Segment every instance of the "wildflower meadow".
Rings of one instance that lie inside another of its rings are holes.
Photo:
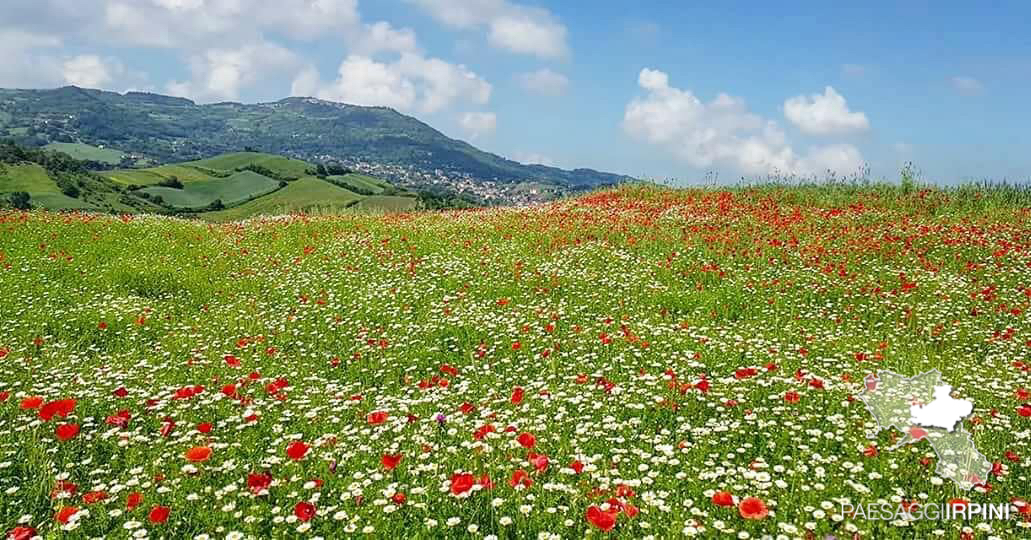
[[[269,217],[218,225],[171,218],[0,210],[0,531],[9,538],[676,538],[1026,538],[1031,532],[1028,471],[1031,444],[1031,198],[1019,190],[995,188],[951,190],[834,185],[681,190],[629,186],[536,206],[403,214]],[[866,376],[882,369],[909,376],[933,369],[975,408],[963,426],[992,467],[989,476],[968,490],[936,473],[937,454],[925,440],[895,447],[903,432],[881,429],[859,398]],[[841,510],[845,505],[1011,504],[1011,519],[865,519]]]

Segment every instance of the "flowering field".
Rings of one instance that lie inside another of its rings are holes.
[[[167,219],[0,212],[0,529],[11,537],[305,537],[622,538],[699,536],[815,538],[1015,538],[1029,534],[1028,462],[1031,457],[1031,214],[1027,200],[1010,192],[950,192],[871,188],[827,187],[675,191],[631,187],[533,208],[374,217],[293,217],[219,226]],[[857,396],[866,375],[882,368],[908,376],[935,368],[975,410],[964,426],[992,466],[991,475],[968,492],[934,473],[938,457],[926,441],[891,449],[903,433],[881,430]],[[841,504],[946,504],[1012,502],[1014,520],[868,520],[842,515]]]

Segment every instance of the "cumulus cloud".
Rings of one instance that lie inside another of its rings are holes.
[[[0,87],[25,87],[54,86],[62,82],[62,70],[61,63],[55,52],[62,43],[60,39],[51,35],[11,28],[0,28],[0,69]]]
[[[556,164],[555,160],[548,156],[533,152],[518,152],[512,157],[516,161],[525,164],[536,164],[548,166],[555,166]]]
[[[864,112],[854,112],[850,110],[844,97],[837,93],[833,87],[826,86],[823,94],[814,94],[810,96],[796,96],[785,101],[783,108],[785,116],[790,122],[806,133],[816,135],[824,135],[848,133],[869,130],[869,122]]]
[[[459,118],[459,124],[469,137],[474,140],[486,135],[493,133],[496,129],[497,121],[495,113],[489,112],[465,112]]]
[[[443,24],[456,28],[486,30],[488,42],[494,47],[516,53],[532,55],[543,58],[560,58],[568,55],[567,28],[549,11],[542,8],[526,6],[505,0],[408,0],[428,13]]]
[[[558,96],[565,93],[569,85],[569,79],[563,74],[545,68],[532,72],[520,74],[517,78],[521,86],[527,91],[538,94],[548,96]]]
[[[363,105],[392,107],[404,111],[434,113],[455,103],[487,104],[493,89],[490,84],[464,66],[449,63],[438,58],[429,58],[417,53],[402,53],[396,61],[381,62],[366,56],[350,55],[340,65],[337,79],[329,84],[322,84],[315,73],[310,70],[303,73],[294,83],[294,89],[324,99]]]
[[[981,82],[974,78],[966,76],[955,76],[950,78],[950,84],[957,92],[963,95],[975,95],[981,93],[983,90],[983,86]]]
[[[103,59],[96,55],[80,55],[65,60],[62,65],[64,81],[69,84],[81,87],[92,88],[102,87],[110,83],[117,76],[125,71],[121,63],[114,59]]]
[[[859,151],[852,146],[843,144],[815,147],[803,156],[798,155],[787,141],[784,133],[775,122],[751,113],[742,99],[723,93],[708,102],[703,102],[691,92],[671,86],[668,75],[662,71],[645,68],[639,73],[638,85],[646,92],[644,96],[635,98],[625,108],[623,129],[632,137],[667,149],[697,168],[727,166],[749,175],[779,174],[819,175],[830,171],[836,174],[849,174],[857,172],[863,163]]]
[[[210,49],[190,57],[189,64],[192,77],[190,81],[174,81],[168,84],[167,91],[172,94],[203,100],[235,100],[239,98],[241,90],[257,82],[266,80],[271,76],[296,73],[304,63],[291,51],[274,43],[261,42],[230,49]]]

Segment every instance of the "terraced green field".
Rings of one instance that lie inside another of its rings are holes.
[[[173,206],[183,208],[201,208],[209,205],[218,198],[226,205],[230,205],[256,198],[278,189],[279,185],[277,181],[249,171],[240,171],[227,178],[213,178],[206,180],[196,180],[184,183],[184,189],[156,186],[144,188],[140,190],[153,196],[161,196],[165,202]]]
[[[214,221],[229,221],[243,219],[258,215],[277,215],[300,211],[336,212],[352,207],[363,199],[359,195],[314,177],[304,177],[271,194],[227,210],[205,213],[201,217]]]
[[[116,165],[121,162],[122,157],[125,153],[120,150],[107,147],[103,148],[81,143],[62,143],[59,142],[46,145],[46,149],[62,152],[76,159],[94,161]]]
[[[333,175],[326,178],[332,182],[345,188],[349,186],[362,190],[371,192],[375,194],[379,194],[392,187],[389,183],[373,177],[356,173],[344,175]]]
[[[304,177],[311,166],[306,162],[277,155],[252,152],[240,152],[220,155],[215,157],[191,162],[186,162],[185,165],[192,165],[217,170],[227,171],[250,165],[255,165],[266,168],[282,175],[297,178]]]

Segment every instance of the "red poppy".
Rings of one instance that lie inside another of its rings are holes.
[[[55,519],[61,524],[67,524],[72,516],[78,512],[78,508],[74,507],[61,507],[56,514]]]
[[[166,522],[169,516],[170,510],[167,506],[154,506],[148,514],[148,521],[154,524],[162,524]]]
[[[99,330],[104,330],[108,328],[108,324],[106,322],[102,321],[100,321],[97,326]]]
[[[143,498],[141,493],[137,492],[134,492],[129,494],[126,500],[126,506],[128,511],[132,511],[137,507],[143,502]]]
[[[869,445],[864,449],[863,454],[867,457],[875,457],[879,454],[877,447],[874,445]]]
[[[528,473],[524,469],[519,469],[514,471],[509,483],[514,488],[521,485],[525,488],[529,488],[532,486],[533,482]]]
[[[793,391],[785,392],[784,399],[786,402],[794,404],[800,402],[800,394]]]
[[[43,396],[32,396],[23,399],[20,403],[20,409],[27,410],[36,409],[43,405]]]
[[[208,460],[212,454],[212,450],[210,447],[202,446],[198,446],[188,449],[184,454],[185,459],[191,462],[203,462]]]
[[[17,526],[8,531],[6,538],[8,540],[29,540],[37,535],[37,532],[34,528],[26,526]]]
[[[247,479],[247,484],[250,491],[256,495],[260,493],[262,490],[266,490],[270,487],[272,480],[271,474],[266,472],[262,473],[249,473]]]
[[[297,461],[303,459],[310,449],[310,446],[301,441],[293,441],[286,447],[286,455],[291,459]]]
[[[4,402],[8,401],[7,400],[10,396],[10,392],[8,391],[0,391],[0,403]]]
[[[476,430],[473,435],[474,439],[481,440],[489,433],[495,432],[496,430],[492,424],[486,424]]]
[[[533,467],[539,472],[543,472],[546,471],[549,465],[549,460],[548,455],[531,453],[528,457],[528,460]]]
[[[535,436],[529,433],[524,432],[517,437],[518,443],[525,448],[533,448],[536,444],[536,440]]]
[[[163,422],[159,432],[161,436],[166,437],[170,435],[174,429],[176,425],[174,421],[170,418],[166,418]]]
[[[609,512],[602,511],[600,507],[592,505],[586,510],[586,519],[591,525],[605,532],[611,531],[615,527],[617,514]]]
[[[457,473],[452,476],[450,482],[450,490],[453,495],[457,496],[470,491],[476,481],[475,475],[468,473]]]
[[[367,416],[367,420],[368,424],[373,425],[379,425],[385,423],[389,416],[389,413],[385,411],[374,411]]]
[[[824,387],[824,383],[821,379],[813,378],[809,381],[809,385],[814,388],[819,389],[823,389]]]
[[[457,368],[447,364],[443,364],[440,368],[440,371],[453,377],[457,376],[458,372]]]
[[[43,405],[39,410],[39,416],[43,421],[48,421],[57,416],[63,418],[68,416],[74,409],[77,403],[76,399],[63,399],[50,402]]]
[[[1031,405],[1025,404],[1017,409],[1017,413],[1022,417],[1026,418],[1031,417]]]
[[[60,441],[67,441],[77,436],[80,430],[80,425],[72,423],[58,425],[55,430],[55,434]]]
[[[459,410],[464,414],[468,414],[474,411],[475,410],[475,406],[471,403],[465,402],[460,406]]]
[[[235,384],[228,384],[222,387],[221,391],[225,396],[230,397],[237,397],[237,389]]]
[[[391,501],[398,505],[403,505],[407,499],[406,495],[402,492],[397,492],[391,497]]]
[[[622,510],[625,515],[629,518],[633,518],[639,513],[639,509],[635,506],[631,504],[624,504]]]
[[[742,368],[735,371],[734,376],[737,379],[743,379],[751,377],[757,375],[757,370],[754,368]]]
[[[578,460],[574,460],[570,465],[570,468],[575,471],[574,472],[578,474],[582,473],[584,466],[584,464]]]
[[[314,504],[306,501],[296,503],[294,510],[295,515],[300,521],[305,522],[310,521],[315,516],[316,508]]]
[[[915,426],[911,426],[908,431],[909,436],[916,440],[920,440],[928,435],[927,431],[919,427]]]
[[[128,396],[128,390],[123,386],[122,386],[113,391],[112,394],[116,397],[120,398],[124,398]]]
[[[1012,462],[1019,462],[1020,460],[1020,456],[1012,451],[1006,451],[1005,454],[1006,459]]]
[[[738,507],[741,517],[748,519],[753,519],[757,520],[765,518],[769,513],[768,508],[764,502],[760,499],[755,497],[746,497],[739,503]]]
[[[521,343],[518,341],[512,342],[511,349],[514,351],[521,349]]]
[[[525,392],[524,392],[523,388],[519,387],[515,387],[512,393],[510,398],[510,402],[517,405],[523,402]]]
[[[242,365],[239,359],[233,355],[224,355],[224,359],[227,365],[234,368],[238,368]]]
[[[206,422],[205,423],[201,423],[197,425],[197,431],[203,434],[207,434],[211,432],[214,424]]]
[[[131,418],[131,413],[127,410],[121,410],[116,413],[107,417],[105,422],[109,425],[123,428],[127,426]]]
[[[82,498],[85,504],[93,504],[104,500],[108,498],[108,493],[104,491],[91,491],[84,494]]]
[[[733,494],[725,491],[718,491],[713,495],[711,499],[713,503],[719,506],[727,507],[734,506]]]
[[[398,465],[403,458],[403,454],[400,453],[396,454],[383,454],[381,457],[381,462],[384,468],[388,470],[394,470]]]

